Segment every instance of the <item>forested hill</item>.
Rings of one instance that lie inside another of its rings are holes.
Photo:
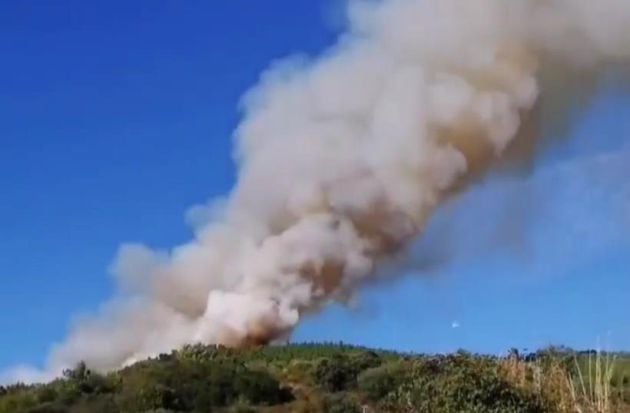
[[[105,375],[92,372],[83,363],[65,372],[64,377],[44,385],[0,387],[0,413],[73,413],[200,412],[323,412],[340,413],[385,412],[470,413],[553,412],[628,412],[630,365],[628,357],[593,352],[579,353],[563,349],[549,349],[524,356],[513,350],[504,358],[475,355],[463,352],[438,356],[412,355],[340,345],[302,344],[241,350],[199,345],[186,347]]]

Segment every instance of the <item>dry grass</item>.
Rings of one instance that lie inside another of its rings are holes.
[[[550,411],[561,413],[625,413],[630,412],[630,406],[623,403],[618,393],[614,391],[612,384],[616,362],[616,356],[599,351],[586,357],[572,356],[572,360],[551,357],[530,362],[525,361],[516,356],[512,356],[500,362],[500,368],[503,375],[508,380],[523,390],[537,395],[548,407]]]
[[[620,411],[615,406],[611,384],[614,373],[616,357],[607,353],[598,352],[594,355],[589,353],[585,368],[575,357],[574,361],[576,374],[567,376],[576,408],[576,412],[581,413],[606,413]]]

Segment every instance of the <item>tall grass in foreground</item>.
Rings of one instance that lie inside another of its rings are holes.
[[[606,352],[589,352],[587,356],[574,354],[568,355],[557,354],[538,358],[534,361],[526,361],[514,354],[501,362],[500,368],[506,379],[525,391],[532,392],[547,403],[549,411],[559,413],[625,413],[630,412],[628,405],[624,405],[620,394],[614,391],[612,383],[615,372],[616,356]]]
[[[582,413],[601,413],[614,412],[615,408],[613,402],[611,385],[615,368],[616,356],[598,351],[594,355],[590,352],[586,361],[586,367],[579,361],[577,357],[574,357],[575,370],[576,374],[568,376],[569,386],[572,391],[572,395],[577,412]]]

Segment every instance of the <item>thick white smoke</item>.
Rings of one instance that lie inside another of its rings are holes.
[[[305,313],[316,311],[331,300],[345,300],[372,275],[378,262],[398,252],[420,233],[434,208],[498,162],[515,141],[536,139],[533,112],[542,104],[543,120],[557,122],[576,98],[585,94],[607,64],[618,64],[630,57],[630,2],[624,0],[389,0],[350,3],[348,30],[334,47],[314,61],[290,59],[272,66],[243,100],[243,119],[235,134],[239,171],[238,182],[232,194],[205,224],[197,226],[195,239],[165,255],[139,245],[123,245],[113,268],[125,296],[109,304],[98,318],[82,321],[50,357],[50,369],[56,370],[84,359],[93,368],[108,369],[188,343],[197,341],[233,345],[265,343],[287,337]],[[571,88],[555,87],[553,79],[578,79]]]

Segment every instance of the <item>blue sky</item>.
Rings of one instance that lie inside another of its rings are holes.
[[[0,7],[0,78],[0,187],[4,198],[0,206],[0,369],[18,363],[42,363],[51,344],[62,339],[75,316],[92,312],[115,290],[107,269],[120,243],[130,241],[167,249],[191,237],[183,218],[186,208],[228,191],[234,182],[230,135],[238,120],[238,99],[271,61],[293,53],[316,54],[334,41],[339,24],[339,1],[276,0],[272,4],[247,0],[102,2],[71,0],[63,2],[1,2]],[[588,111],[577,119],[567,138],[553,140],[538,160],[534,173],[490,177],[439,212],[409,258],[389,271],[407,274],[394,282],[381,282],[368,287],[353,309],[332,308],[306,321],[296,332],[295,340],[330,340],[417,351],[449,351],[460,347],[478,351],[498,352],[513,346],[533,348],[557,342],[578,347],[596,346],[598,339],[614,348],[630,348],[630,322],[626,303],[630,288],[630,172],[630,97],[610,84],[603,84]],[[428,253],[445,257],[441,264],[428,266],[422,257]]]

